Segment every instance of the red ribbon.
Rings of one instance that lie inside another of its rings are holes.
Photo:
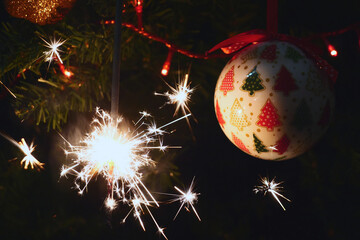
[[[263,30],[255,29],[257,30],[251,30],[247,32],[241,33],[223,41],[215,46],[206,53],[208,54],[220,49],[226,54],[231,54],[240,51],[249,46],[258,42],[263,42],[273,40],[283,41],[291,43],[302,49],[308,57],[312,58],[315,62],[317,66],[329,76],[333,83],[335,83],[338,73],[330,64],[318,55],[321,54],[321,50],[302,40],[284,34],[270,33]]]

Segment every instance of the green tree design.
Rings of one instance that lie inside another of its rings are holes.
[[[254,140],[255,150],[259,153],[264,152],[268,152],[270,151],[266,149],[266,147],[262,142],[255,134],[254,132],[253,136]]]
[[[248,74],[243,85],[242,84],[241,89],[245,91],[249,91],[249,95],[252,96],[254,95],[255,91],[259,91],[265,89],[265,88],[266,87],[261,84],[262,80],[259,76],[259,74],[257,71],[257,66],[255,66],[252,71]]]
[[[305,58],[298,52],[298,51],[291,47],[287,47],[285,55],[285,57],[291,59],[296,63],[301,59]]]

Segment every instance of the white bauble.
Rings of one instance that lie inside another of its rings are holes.
[[[269,41],[250,46],[233,57],[224,68],[220,75],[216,86],[214,100],[216,114],[220,125],[225,134],[232,143],[245,152],[255,157],[268,160],[283,160],[293,158],[305,152],[321,137],[328,127],[334,107],[334,97],[329,79],[301,49],[287,42],[277,41]]]

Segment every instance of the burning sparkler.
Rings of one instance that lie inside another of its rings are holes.
[[[162,228],[158,224],[148,208],[151,206],[160,206],[141,180],[142,176],[141,171],[150,165],[156,165],[149,155],[150,150],[155,149],[162,150],[169,146],[163,146],[160,136],[164,133],[163,128],[169,125],[189,116],[189,114],[177,119],[158,128],[154,125],[149,125],[141,120],[151,115],[146,112],[141,112],[142,117],[135,124],[135,132],[123,126],[122,118],[114,119],[104,111],[96,109],[96,113],[97,117],[92,121],[93,129],[82,141],[80,145],[74,146],[69,143],[69,149],[64,152],[72,158],[73,164],[69,166],[63,166],[60,176],[65,176],[71,174],[76,176],[75,185],[81,195],[91,180],[99,175],[103,176],[107,181],[108,185],[108,196],[105,201],[105,206],[110,210],[115,209],[118,202],[123,202],[131,207],[129,214],[123,219],[125,220],[132,211],[134,213],[134,217],[139,220],[141,226],[145,230],[144,224],[141,219],[141,214],[146,210],[153,220],[159,231],[166,238]],[[147,129],[141,130],[142,126]],[[120,201],[116,201],[116,196]]]
[[[57,59],[62,65],[63,63],[59,53],[62,50],[59,50],[59,47],[67,41],[65,40],[59,39],[57,40],[54,38],[48,41],[44,40],[46,39],[40,38],[46,43],[43,45],[49,49],[48,51],[44,51],[43,53],[46,61],[49,61],[49,66],[53,59]]]
[[[280,205],[283,209],[284,211],[286,210],[285,208],[279,199],[278,196],[288,201],[289,202],[291,202],[291,200],[290,200],[278,192],[280,191],[284,188],[282,187],[278,186],[284,182],[275,182],[275,178],[273,178],[270,182],[269,179],[267,177],[263,177],[259,180],[261,180],[262,185],[256,186],[255,187],[253,190],[256,194],[260,192],[263,192],[265,196],[269,191],[271,193],[274,198]]]
[[[40,162],[32,155],[32,153],[36,147],[34,146],[33,145],[33,141],[29,146],[26,142],[24,138],[22,138],[20,142],[16,142],[15,140],[8,136],[0,132],[0,136],[1,135],[16,146],[25,154],[24,158],[20,161],[20,164],[23,165],[24,163],[24,169],[28,169],[29,164],[31,168],[32,169],[36,168],[38,170],[44,169],[43,165],[45,164]]]

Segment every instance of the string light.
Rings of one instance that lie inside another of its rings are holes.
[[[328,46],[328,50],[331,56],[336,57],[338,54],[337,50],[335,49],[333,45],[329,44]]]
[[[162,68],[161,73],[163,76],[167,76],[169,72],[171,63],[172,57],[174,53],[174,50],[170,48],[166,59],[164,63]]]
[[[142,15],[143,7],[143,0],[133,0],[132,4],[134,5],[135,10],[137,17],[138,27],[139,29],[143,29]]]
[[[338,53],[334,46],[330,44],[330,42],[325,38],[323,38],[323,40],[327,46],[327,49],[330,55],[334,57],[335,57],[339,54]]]
[[[73,76],[74,74],[70,71],[64,68],[66,67],[62,64],[60,63],[58,63],[60,70],[63,74],[65,77],[69,78]]]

